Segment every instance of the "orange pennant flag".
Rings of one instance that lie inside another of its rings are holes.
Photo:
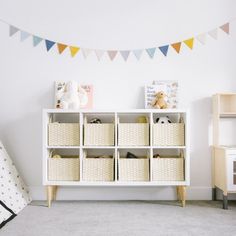
[[[59,53],[60,54],[66,49],[67,45],[59,43],[57,43],[57,45]]]
[[[69,49],[70,47],[71,56],[74,57],[80,49],[79,47],[70,46]]]
[[[191,49],[193,49],[193,46],[194,38],[192,38],[182,41]]]
[[[175,50],[178,54],[180,51],[181,46],[181,42],[176,42],[178,43],[171,44],[171,45]]]

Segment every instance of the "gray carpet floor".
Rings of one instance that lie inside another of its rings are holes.
[[[221,209],[221,202],[194,201],[188,202],[185,208],[180,207],[179,203],[175,202],[158,201],[153,202],[145,201],[84,201],[72,201],[68,202],[62,201],[54,202],[50,209],[45,206],[45,202],[34,202],[19,213],[19,215],[0,230],[0,236],[97,236],[146,236],[169,235],[195,235],[199,236],[208,235],[236,235],[236,202],[230,202],[228,211]]]

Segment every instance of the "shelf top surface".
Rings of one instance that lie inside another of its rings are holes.
[[[187,109],[120,109],[116,110],[108,109],[80,109],[76,110],[64,109],[43,109],[44,112],[49,113],[88,113],[186,113],[187,111]]]

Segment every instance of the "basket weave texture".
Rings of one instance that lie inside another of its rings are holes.
[[[181,146],[185,145],[185,143],[184,132],[185,128],[183,123],[173,123],[169,124],[153,124],[153,145],[156,146]]]
[[[149,144],[149,124],[131,123],[122,123],[118,124],[118,145],[123,146],[148,146]]]
[[[119,158],[118,161],[119,164],[118,169],[118,175],[119,181],[149,181],[149,159],[147,158],[127,159],[129,158]]]
[[[48,161],[48,179],[50,180],[73,181],[77,181],[79,180],[80,170],[80,163],[79,158],[78,158],[72,157],[74,158],[49,158]]]
[[[114,124],[84,124],[84,145],[105,146],[114,146]]]
[[[166,157],[164,158],[153,158],[152,165],[152,176],[154,181],[183,181],[184,179],[184,158],[174,157],[169,157],[171,158]]]
[[[114,181],[114,158],[95,158],[89,157],[91,158],[84,158],[83,161],[83,180],[86,181]]]
[[[48,145],[51,146],[79,146],[80,144],[80,139],[79,124],[75,123],[49,123],[48,128]]]

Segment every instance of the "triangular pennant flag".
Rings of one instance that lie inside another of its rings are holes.
[[[193,49],[193,46],[194,38],[192,38],[182,41],[191,49]]]
[[[103,50],[95,50],[95,53],[99,61],[100,61],[100,60],[102,57],[105,51]]]
[[[167,52],[168,52],[169,45],[167,45],[159,47],[159,50],[165,55],[163,56],[167,56]]]
[[[20,33],[20,41],[22,42],[27,39],[30,35],[28,32],[22,31]]]
[[[10,25],[9,28],[9,35],[10,37],[14,35],[15,33],[19,31],[19,29],[14,26]]]
[[[112,62],[113,60],[117,54],[117,51],[111,50],[109,51],[107,51],[109,57]]]
[[[36,47],[43,39],[37,36],[33,35],[33,46]]]
[[[139,60],[143,52],[143,50],[133,50],[133,53],[137,59],[138,60]]]
[[[146,49],[146,51],[151,59],[152,57],[153,59],[156,49],[156,48],[150,48]]]
[[[181,42],[179,42],[171,44],[172,48],[178,53],[180,52],[181,44]]]
[[[59,43],[57,43],[57,45],[59,53],[60,54],[66,49],[67,45]]]
[[[225,33],[229,34],[229,23],[227,23],[225,24],[221,26],[220,25],[220,29],[222,29]]]
[[[124,51],[120,51],[120,53],[124,60],[127,61],[128,57],[129,57],[130,51],[126,50]]]
[[[197,36],[196,37],[196,38],[200,43],[204,45],[206,42],[206,33],[202,33],[204,34],[201,34]]]
[[[208,33],[212,38],[216,40],[218,36],[218,29],[216,28],[208,32]]]
[[[52,48],[55,43],[55,42],[49,40],[45,40],[47,51],[48,51]]]
[[[87,49],[83,48],[82,51],[84,58],[86,59],[91,52],[91,49]]]
[[[72,58],[73,57],[77,54],[80,49],[79,47],[71,46],[69,47]]]

